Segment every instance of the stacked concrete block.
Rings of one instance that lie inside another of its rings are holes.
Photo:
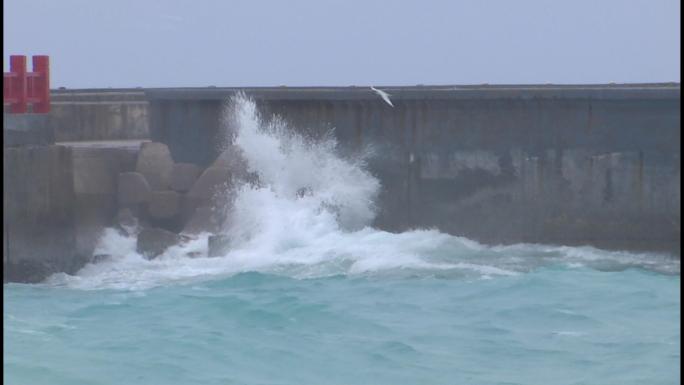
[[[178,163],[173,165],[171,176],[171,189],[178,192],[186,192],[190,190],[199,176],[200,176],[203,170],[197,165],[186,163]]]
[[[147,211],[148,215],[153,219],[171,219],[175,217],[179,214],[180,200],[180,195],[174,191],[155,191],[151,193]]]
[[[173,170],[174,164],[171,154],[167,146],[163,143],[151,142],[147,142],[142,144],[137,160],[136,171],[142,174],[147,180],[150,186],[154,190],[165,190],[170,187],[171,175]]]
[[[183,236],[195,236],[202,233],[219,233],[224,218],[220,214],[226,212],[227,198],[235,171],[247,176],[246,163],[234,147],[227,149],[210,167],[203,169],[195,164],[183,163],[174,163],[166,146],[161,143],[148,142],[142,144],[136,164],[136,171],[121,173],[118,178],[117,192],[119,209],[125,211],[119,211],[118,226],[126,235],[138,234],[138,250],[149,258],[154,258],[165,251],[170,246],[183,241]],[[219,248],[215,241],[212,250]]]
[[[127,172],[119,174],[118,182],[118,201],[119,207],[131,207],[147,203],[150,197],[152,190],[145,176],[138,172]]]

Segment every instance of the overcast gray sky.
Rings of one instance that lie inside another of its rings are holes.
[[[4,71],[10,54],[50,54],[53,87],[69,87],[265,86],[463,84],[653,82],[680,81],[680,0],[423,0],[419,1],[339,0],[107,0],[4,0]]]

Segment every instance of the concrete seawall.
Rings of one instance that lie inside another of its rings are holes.
[[[142,89],[103,89],[78,91],[62,90],[53,90],[51,94],[51,111],[48,117],[48,124],[54,132],[56,141],[91,141],[145,139],[149,137],[148,126],[148,103]]]
[[[150,139],[168,144],[174,163],[192,163],[205,168],[213,162],[221,150],[223,102],[239,90],[254,98],[263,116],[278,114],[304,133],[317,136],[333,128],[342,151],[350,156],[372,148],[369,168],[383,184],[375,226],[392,232],[414,228],[433,228],[492,244],[526,242],[596,246],[605,248],[667,252],[680,255],[680,84],[643,84],[639,85],[380,87],[392,94],[393,109],[366,87],[312,88],[245,88],[54,90],[52,112],[47,116],[5,116],[5,265],[12,281],[36,281],[55,271],[73,272],[91,256],[99,229],[112,224],[117,210],[117,174],[134,170],[140,140]]]
[[[332,128],[344,151],[353,153],[369,146],[376,150],[368,165],[384,186],[376,226],[395,232],[416,227],[434,228],[490,243],[536,242],[579,245],[586,244],[619,249],[670,251],[679,254],[680,202],[680,89],[678,84],[635,85],[409,87],[379,87],[392,94],[393,109],[367,88],[160,89],[146,91],[150,105],[150,133],[153,139],[167,143],[176,161],[208,164],[217,155],[222,103],[237,90],[252,96],[265,116],[276,113],[300,130],[315,134]]]

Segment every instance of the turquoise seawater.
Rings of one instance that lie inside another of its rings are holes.
[[[419,384],[680,384],[680,276],[635,268],[604,271],[593,268],[549,265],[516,276],[483,276],[424,274],[387,274],[343,275],[306,279],[251,272],[221,278],[159,286],[142,290],[86,290],[55,286],[10,284],[4,286],[4,379],[7,384]]]

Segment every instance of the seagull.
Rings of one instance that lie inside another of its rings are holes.
[[[394,107],[390,99],[389,98],[390,95],[383,91],[375,88],[372,86],[371,85],[371,90],[378,94],[384,101],[392,107]]]

